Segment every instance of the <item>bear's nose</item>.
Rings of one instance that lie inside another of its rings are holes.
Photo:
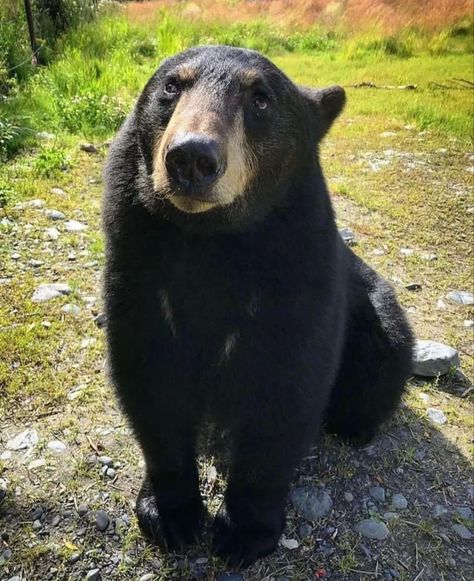
[[[190,188],[194,187],[199,188],[210,186],[216,179],[219,173],[221,165],[221,161],[218,144],[216,140],[203,135],[189,133],[185,133],[176,137],[170,145],[165,156],[165,165],[168,173],[174,181],[185,188]]]

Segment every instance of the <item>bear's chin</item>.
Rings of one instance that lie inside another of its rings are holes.
[[[209,211],[221,205],[217,202],[208,202],[194,198],[190,197],[175,196],[171,196],[167,198],[170,203],[176,208],[182,212],[189,214],[201,214]]]

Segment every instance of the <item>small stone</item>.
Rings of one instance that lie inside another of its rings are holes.
[[[380,134],[380,137],[386,138],[390,137],[394,137],[397,136],[397,133],[392,131],[385,131]]]
[[[306,522],[301,524],[298,528],[298,533],[301,539],[303,539],[307,538],[311,536],[313,530],[312,526],[308,523],[307,524]]]
[[[408,248],[401,248],[399,253],[406,257],[411,256],[414,254],[414,249]]]
[[[399,516],[397,513],[388,511],[383,514],[383,519],[389,522],[392,520],[395,520],[399,518]]]
[[[470,329],[474,328],[474,320],[464,320],[463,323],[464,328],[466,328]]]
[[[427,340],[417,340],[415,347],[414,360],[412,366],[412,372],[416,375],[431,377],[435,377],[448,373],[453,367],[460,368],[460,361],[458,352],[454,348],[439,342]]]
[[[76,254],[73,252],[69,252],[67,256],[68,261],[75,261],[77,258]]]
[[[358,243],[357,242],[355,234],[351,229],[347,228],[343,228],[339,230],[339,232],[344,242],[349,246],[354,246]]]
[[[422,287],[421,283],[418,283],[414,282],[406,285],[405,284],[405,289],[411,291],[418,291],[422,289]]]
[[[108,528],[109,524],[109,518],[106,512],[102,510],[100,510],[96,512],[95,521],[96,529],[99,531],[104,531]]]
[[[38,468],[40,468],[46,465],[46,463],[45,459],[42,458],[34,460],[28,464],[28,470],[34,470]]]
[[[24,203],[24,207],[29,207],[35,209],[42,209],[45,205],[45,204],[44,200],[40,199],[34,199]]]
[[[74,315],[78,315],[81,311],[80,307],[76,305],[69,303],[64,305],[61,309],[61,311],[67,314]]]
[[[34,292],[32,296],[32,302],[44,302],[61,296],[70,294],[72,291],[70,287],[66,284],[60,283],[52,283],[48,284],[41,284]]]
[[[106,476],[110,479],[114,479],[116,476],[116,470],[113,468],[107,468],[106,472]]]
[[[44,511],[42,507],[36,507],[33,511],[31,515],[31,520],[33,521],[41,519],[44,513]]]
[[[443,411],[436,408],[428,408],[427,413],[428,417],[435,423],[440,425],[444,425],[447,421],[447,419]]]
[[[42,524],[40,520],[39,521],[38,519],[33,522],[33,530],[40,530],[42,528]]]
[[[51,526],[56,527],[61,521],[61,517],[60,515],[56,515],[52,518],[51,525]]]
[[[382,540],[387,539],[390,533],[386,525],[382,521],[378,521],[374,519],[365,519],[355,524],[355,531],[363,536],[367,538],[378,540]]]
[[[17,451],[30,449],[35,447],[39,440],[38,434],[35,429],[28,429],[18,434],[18,435],[13,438],[7,441],[6,448],[9,450]]]
[[[12,452],[10,450],[6,450],[0,454],[0,460],[3,461],[9,460],[12,456]]]
[[[85,152],[90,153],[98,153],[99,150],[98,149],[94,144],[90,143],[84,143],[80,144],[80,149]]]
[[[464,540],[471,540],[474,536],[469,529],[465,526],[461,524],[453,524],[451,528],[455,531],[460,538]]]
[[[470,507],[462,506],[463,507],[458,507],[457,506],[456,511],[459,516],[464,519],[469,520],[473,518],[473,512],[471,508]]]
[[[30,259],[28,263],[29,265],[35,268],[37,268],[43,265],[44,263],[44,261],[34,259]]]
[[[344,494],[344,498],[346,502],[353,502],[354,498],[353,494],[350,492],[345,492]]]
[[[423,253],[420,258],[426,261],[433,261],[437,260],[437,255],[433,253]]]
[[[82,503],[78,506],[77,511],[78,515],[81,517],[85,516],[89,511],[89,508],[87,504],[83,503]]]
[[[86,581],[98,581],[100,578],[100,569],[96,568],[95,569],[89,570],[86,575]]]
[[[59,454],[64,453],[67,449],[66,443],[65,445],[64,442],[57,440],[53,440],[49,442],[48,441],[47,447],[52,451]]]
[[[113,459],[108,456],[104,455],[97,457],[97,460],[101,465],[106,466],[112,467],[113,465]]]
[[[58,229],[54,227],[49,228],[45,229],[45,236],[48,240],[55,241],[59,239],[60,233]]]
[[[12,576],[14,577],[10,577],[7,581],[22,581],[21,577],[19,576]]]
[[[60,196],[62,197],[67,195],[65,191],[62,189],[58,187],[55,187],[51,188],[50,192],[55,195]]]
[[[98,328],[101,329],[105,327],[106,325],[106,317],[105,313],[101,313],[95,317],[94,321]]]
[[[0,559],[1,558],[5,561],[10,559],[12,556],[12,550],[8,548],[2,552]]]
[[[71,555],[69,558],[69,564],[73,564],[79,561],[81,557],[81,554],[78,552],[76,552],[72,554]]]
[[[11,259],[15,261],[18,261],[21,257],[22,256],[18,253],[12,253],[11,255]]]
[[[391,503],[391,505],[397,510],[403,510],[407,508],[408,504],[408,502],[404,495],[400,493],[397,493],[392,496]]]
[[[287,549],[292,550],[296,550],[299,546],[299,542],[295,539],[287,539],[287,538],[283,536],[280,540],[280,545]]]
[[[46,217],[54,221],[63,220],[66,218],[65,214],[57,210],[53,209],[46,209],[45,212]]]
[[[290,493],[289,498],[295,510],[304,518],[310,521],[313,521],[327,515],[330,511],[332,507],[332,501],[330,495],[326,490],[320,489],[310,486],[306,486],[293,489]]]
[[[448,509],[444,506],[438,504],[434,506],[433,509],[432,513],[435,518],[438,518],[448,513]]]
[[[372,498],[378,502],[385,502],[385,490],[383,487],[375,486],[377,487],[372,487],[370,490],[370,494]]]
[[[65,223],[65,227],[67,231],[72,232],[78,232],[86,230],[88,227],[87,225],[81,222],[74,220],[70,220],[66,222]]]
[[[152,581],[154,578],[154,574],[152,573],[148,573],[143,575],[139,578],[139,581]]]
[[[470,292],[465,291],[461,291],[455,290],[457,291],[452,291],[447,294],[446,297],[453,302],[463,305],[474,305],[474,294]]]

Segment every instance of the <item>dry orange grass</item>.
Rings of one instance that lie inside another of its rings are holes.
[[[281,25],[304,29],[318,24],[326,28],[342,27],[351,31],[358,31],[374,26],[389,34],[409,26],[414,26],[430,31],[435,31],[454,24],[465,18],[472,17],[474,5],[472,0],[192,0],[188,2],[177,0],[154,0],[143,2],[132,2],[126,5],[125,12],[132,21],[143,23],[153,20],[161,8],[174,9],[186,18],[210,20],[225,22],[243,22],[257,18],[266,18]]]

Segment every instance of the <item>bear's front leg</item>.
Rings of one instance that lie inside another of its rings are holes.
[[[308,448],[319,422],[317,412],[309,418],[303,406],[296,405],[285,397],[276,403],[274,398],[265,396],[265,402],[259,402],[248,420],[240,425],[236,436],[229,482],[224,501],[214,521],[214,552],[232,568],[246,568],[258,559],[271,553],[276,547],[285,525],[285,505],[289,487],[295,468]],[[280,394],[272,394],[277,400]]]

